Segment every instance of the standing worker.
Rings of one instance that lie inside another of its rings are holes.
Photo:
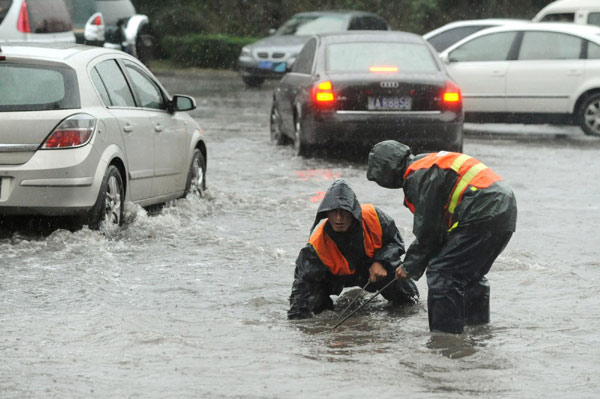
[[[506,246],[515,230],[517,215],[516,199],[510,187],[492,170],[476,159],[464,154],[444,151],[413,156],[409,147],[396,141],[388,140],[376,144],[369,154],[367,178],[386,188],[403,188],[405,205],[414,214],[413,231],[415,239],[408,249],[403,265],[396,270],[396,277],[419,279],[427,268],[429,326],[431,331],[462,333],[465,324],[489,323],[489,283],[485,277],[497,257]]]
[[[297,259],[288,314],[289,319],[307,318],[326,309],[335,309],[330,295],[339,295],[344,287],[363,286],[368,282],[366,290],[372,292],[381,289],[395,278],[394,274],[405,251],[403,241],[393,219],[371,204],[360,204],[351,188],[342,180],[336,180],[328,189],[318,209],[309,240],[305,247],[301,250]],[[396,304],[414,304],[418,297],[417,287],[411,279],[400,279],[381,291],[383,297]]]

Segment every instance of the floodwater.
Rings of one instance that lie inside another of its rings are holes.
[[[124,229],[109,236],[85,229],[72,232],[67,229],[0,231],[0,398],[277,398],[296,397],[459,398],[592,398],[600,396],[600,232],[600,140],[578,133],[560,134],[467,137],[464,150],[490,166],[514,187],[520,208],[517,232],[488,275],[492,291],[490,325],[470,327],[460,336],[429,333],[427,323],[425,279],[417,281],[422,297],[421,304],[398,310],[379,297],[333,332],[340,310],[302,321],[287,321],[286,314],[296,255],[306,240],[321,196],[335,177],[347,179],[361,202],[372,202],[394,217],[407,243],[413,241],[411,213],[403,207],[401,191],[384,189],[365,179],[366,161],[341,156],[308,158],[294,157],[292,149],[269,143],[268,120],[273,84],[258,90],[246,90],[235,73],[159,74],[169,91],[194,95],[199,107],[193,113],[205,130],[209,148],[208,192],[204,199],[181,199],[152,214],[130,204]],[[334,299],[341,310],[358,291],[352,288]]]

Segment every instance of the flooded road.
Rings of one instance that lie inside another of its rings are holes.
[[[422,302],[408,309],[397,309],[378,298],[333,332],[338,313],[327,311],[311,320],[289,322],[286,317],[296,255],[307,239],[322,194],[336,177],[347,179],[361,202],[372,202],[394,217],[407,244],[411,242],[412,214],[402,206],[402,191],[384,189],[365,179],[366,161],[344,157],[296,158],[291,148],[269,143],[268,120],[273,85],[247,91],[235,73],[166,73],[158,75],[170,92],[192,94],[199,104],[193,114],[206,132],[208,147],[208,191],[205,199],[181,199],[152,214],[136,206],[128,206],[125,227],[112,237],[85,229],[73,232],[63,229],[43,233],[0,230],[0,398],[209,398],[362,397],[458,398],[473,397],[504,398],[591,398],[600,396],[600,184],[600,140],[581,134],[491,137],[467,136],[463,151],[482,160],[512,185],[520,209],[517,232],[488,275],[492,292],[490,325],[469,328],[460,336],[428,333],[425,279],[418,281]],[[341,310],[356,290],[348,290],[334,299]]]

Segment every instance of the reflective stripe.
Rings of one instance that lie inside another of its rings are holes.
[[[463,192],[474,177],[483,170],[487,169],[487,166],[482,163],[478,163],[471,167],[459,180],[451,194],[451,199],[450,203],[448,207],[448,213],[453,214],[456,207],[457,206]],[[454,169],[454,163],[453,166]]]
[[[455,159],[451,166],[451,169],[458,173],[459,170],[462,165],[468,160],[473,158],[465,154],[463,154],[461,155]]]

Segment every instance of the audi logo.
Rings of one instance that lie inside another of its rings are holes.
[[[383,88],[389,88],[387,89],[394,88],[398,88],[399,86],[399,82],[391,81],[384,81],[380,83],[380,86]]]

